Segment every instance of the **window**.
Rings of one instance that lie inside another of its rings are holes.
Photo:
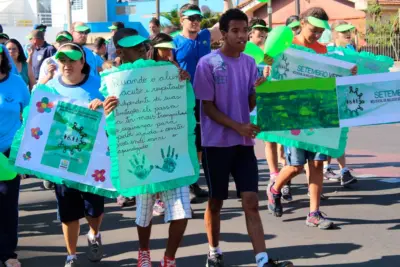
[[[83,8],[83,0],[73,0],[72,2],[71,9],[74,10],[82,10]]]
[[[117,6],[116,9],[116,14],[119,15],[129,15],[136,14],[136,6],[132,5],[134,6]]]

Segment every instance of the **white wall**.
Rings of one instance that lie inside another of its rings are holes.
[[[28,41],[25,37],[32,31],[32,27],[10,27],[6,26],[4,27],[3,28],[4,32],[8,33],[10,37],[16,39],[23,45],[28,43]],[[57,33],[64,30],[64,28],[60,27],[48,27],[46,33],[45,37],[47,42],[50,43],[54,43]]]

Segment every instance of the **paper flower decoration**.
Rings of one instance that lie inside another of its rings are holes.
[[[40,113],[45,113],[43,112],[50,113],[51,111],[51,110],[54,106],[55,105],[51,102],[48,101],[50,100],[46,97],[43,97],[40,101],[36,103],[37,111]]]
[[[300,135],[301,131],[302,130],[296,130],[298,129],[294,130],[291,130],[291,134],[296,136]]]
[[[40,139],[40,136],[44,134],[43,133],[40,129],[39,127],[35,127],[37,128],[32,128],[31,130],[31,134],[33,138],[38,139],[36,140]]]
[[[92,176],[96,182],[103,182],[105,181],[105,177],[104,175],[106,171],[103,169],[101,170],[95,170],[93,174],[92,175]]]
[[[27,153],[23,154],[23,157],[25,161],[29,161],[31,158],[31,152],[27,151],[29,152],[25,152]]]

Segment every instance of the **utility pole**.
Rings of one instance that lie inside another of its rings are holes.
[[[156,0],[156,17],[159,21],[160,19],[160,0]]]
[[[300,16],[300,0],[295,0],[295,11],[297,16]]]
[[[268,27],[272,28],[273,21],[272,20],[272,12],[273,14],[272,5],[272,0],[270,0],[267,5],[268,9],[267,11],[268,13]]]
[[[70,31],[71,31],[72,23],[72,15],[71,8],[73,4],[73,0],[66,0],[67,6],[66,8],[67,12],[67,18],[66,16],[67,22],[67,30]]]

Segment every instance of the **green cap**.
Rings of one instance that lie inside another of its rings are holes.
[[[351,24],[344,24],[337,26],[334,30],[334,31],[339,32],[344,32],[349,31],[355,29],[355,26]]]
[[[27,35],[26,38],[26,39],[31,40],[33,37],[31,33]]]
[[[71,41],[73,40],[72,36],[68,34],[63,33],[56,36],[56,42],[60,41],[63,37],[64,38],[67,39]]]
[[[253,29],[257,29],[257,28],[261,29],[265,29],[269,32],[272,30],[268,27],[260,24],[257,24],[251,27]]]
[[[191,9],[188,10],[184,12],[183,11],[183,15],[189,17],[189,16],[198,15],[203,16],[201,12],[197,10],[189,10]]]
[[[174,43],[172,42],[162,42],[164,43],[160,43],[153,46],[156,48],[161,48],[176,49],[176,47]]]
[[[130,35],[132,36],[128,36],[121,39],[117,42],[119,46],[124,47],[133,47],[138,45],[144,42],[146,42],[149,40],[139,35]]]
[[[307,16],[307,21],[312,25],[319,28],[328,29],[329,31],[330,27],[329,23],[328,21],[319,19],[311,16],[309,16],[308,18]]]
[[[83,55],[81,51],[70,49],[72,50],[66,50],[58,51],[55,56],[56,59],[58,59],[63,55],[71,59],[72,60],[76,61],[81,59]]]
[[[9,40],[10,39],[8,35],[4,33],[0,33],[0,38],[3,38]]]
[[[109,27],[108,28],[108,29],[112,30],[116,30],[119,28],[117,26],[113,25]]]
[[[300,25],[300,21],[294,21],[287,25],[289,28],[293,28],[301,26]]]
[[[74,30],[77,32],[84,32],[89,31],[90,33],[90,28],[88,26],[82,25],[77,25],[79,26],[75,26]]]

